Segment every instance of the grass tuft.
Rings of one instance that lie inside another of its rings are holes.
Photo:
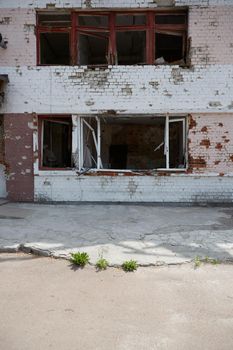
[[[125,261],[122,265],[123,270],[127,272],[132,272],[136,270],[137,270],[138,266],[136,261],[132,260],[128,260],[130,261]]]
[[[96,268],[99,270],[106,270],[108,266],[109,265],[107,260],[103,258],[100,258],[96,263]]]
[[[89,255],[85,252],[75,252],[77,253],[73,253],[72,252],[70,261],[74,264],[78,266],[83,267],[87,264],[88,264],[88,263],[90,259]]]

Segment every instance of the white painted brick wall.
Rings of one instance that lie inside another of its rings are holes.
[[[191,38],[191,55],[192,65],[230,64],[233,64],[233,6],[222,6],[220,7],[196,8],[194,7],[189,10],[189,35]]]
[[[188,150],[190,158],[190,163],[192,163],[192,159],[198,161],[200,158],[204,161],[205,165],[199,169],[194,169],[195,173],[199,172],[206,173],[217,173],[221,176],[225,174],[233,173],[233,114],[216,114],[192,115],[192,126],[190,126],[188,137]]]
[[[19,67],[21,65],[36,65],[36,45],[35,26],[36,20],[35,11],[32,9],[1,9],[0,14],[0,32],[5,40],[8,41],[7,49],[0,48],[0,66],[15,66]]]
[[[122,7],[128,8],[132,7],[136,8],[137,7],[155,7],[160,3],[161,5],[162,1],[160,0],[0,0],[0,8],[45,8],[47,5],[51,7],[53,5],[58,8],[69,8],[73,7],[78,8],[82,7],[83,8],[104,8],[113,7],[117,8]],[[177,6],[213,6],[232,5],[232,0],[173,0],[173,4]]]
[[[7,113],[22,113],[26,112],[45,113],[100,113],[106,110],[116,110],[125,113],[162,113],[229,112],[233,112],[233,65],[212,65],[207,67],[197,66],[193,69],[183,69],[178,67],[164,66],[115,66],[106,70],[93,70],[82,67],[21,67],[17,68],[9,67],[2,67],[0,72],[9,74],[9,82],[6,92],[6,101],[1,111]],[[126,93],[126,87],[130,92]]]
[[[233,20],[233,0],[175,0],[175,6],[189,6],[189,35],[192,39],[192,62],[195,66],[190,69],[182,69],[178,67],[160,66],[118,66],[110,67],[106,70],[93,71],[84,67],[36,67],[35,8],[45,8],[48,3],[60,8],[65,7],[87,8],[91,4],[93,8],[140,8],[157,7],[156,1],[149,0],[69,0],[0,0],[0,31],[9,42],[7,50],[0,49],[0,74],[8,74],[10,81],[6,90],[6,101],[0,113],[55,113],[92,114],[110,110],[126,113],[154,114],[158,113],[219,113],[219,121],[226,112],[224,126],[231,128],[233,117]],[[227,176],[218,176],[211,173],[215,159],[215,148],[213,148],[207,163],[206,173],[198,175],[184,174],[165,176],[78,176],[74,173],[65,175],[42,174],[35,176],[35,200],[72,201],[186,202],[233,202],[233,176],[230,172],[232,167],[231,163],[217,164],[214,170],[219,172],[226,165]],[[201,135],[197,129],[192,138],[192,154],[197,157],[201,154],[195,152],[205,136]],[[225,153],[229,156],[232,149],[232,140]],[[201,156],[209,156],[203,145]],[[205,125],[205,118],[202,114],[199,124]],[[209,136],[214,139],[214,128]]]
[[[225,203],[233,202],[233,176],[226,177],[208,176],[179,175],[167,176],[115,176],[111,177],[107,176],[54,176],[35,176],[35,201],[79,201],[140,202],[180,202],[201,203],[205,202],[214,203],[220,202]]]

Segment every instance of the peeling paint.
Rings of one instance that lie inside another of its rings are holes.
[[[210,140],[208,139],[203,139],[200,143],[201,146],[204,146],[208,149],[210,146]]]
[[[215,147],[217,150],[221,150],[223,147],[221,143],[219,142],[218,142]]]

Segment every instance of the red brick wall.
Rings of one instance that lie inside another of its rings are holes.
[[[189,166],[193,173],[197,172],[206,173],[217,173],[221,176],[233,173],[233,119],[231,114],[197,114],[189,117],[189,133],[188,140],[189,162]]]
[[[7,190],[9,199],[15,201],[33,201],[34,197],[34,188],[33,165],[33,116],[30,114],[5,114],[4,117],[5,149],[5,160],[7,167],[7,171],[8,175],[7,180]]]

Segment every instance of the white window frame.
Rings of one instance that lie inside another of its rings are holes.
[[[153,170],[162,171],[174,171],[181,172],[187,170],[187,116],[176,116],[167,114],[166,116],[162,116],[165,118],[164,149],[164,154],[166,157],[166,168],[156,168]],[[103,166],[101,156],[101,120],[99,116],[86,116],[72,115],[73,127],[72,144],[72,148],[73,157],[76,153],[76,160],[75,165],[79,172],[85,171],[84,164],[84,149],[83,145],[84,137],[83,131],[84,124],[89,128],[92,134],[93,139],[97,154],[97,164],[96,168],[89,169],[93,171],[124,172],[133,172],[129,169],[104,169]],[[174,122],[182,122],[183,128],[183,142],[184,164],[184,168],[170,168],[169,159],[169,125]],[[97,124],[97,128],[96,133],[88,121],[89,118],[95,118]]]
[[[185,117],[179,117],[169,116],[167,113],[166,117],[165,126],[165,134],[164,149],[164,153],[166,157],[166,168],[159,168],[156,170],[162,170],[179,171],[183,171],[188,168],[187,167],[187,136],[186,138],[187,133],[186,126],[186,122],[187,118]],[[169,128],[171,123],[173,123],[174,122],[182,122],[183,138],[183,148],[184,160],[185,160],[183,168],[170,168],[170,156],[169,143],[170,137],[169,133],[170,128]]]

